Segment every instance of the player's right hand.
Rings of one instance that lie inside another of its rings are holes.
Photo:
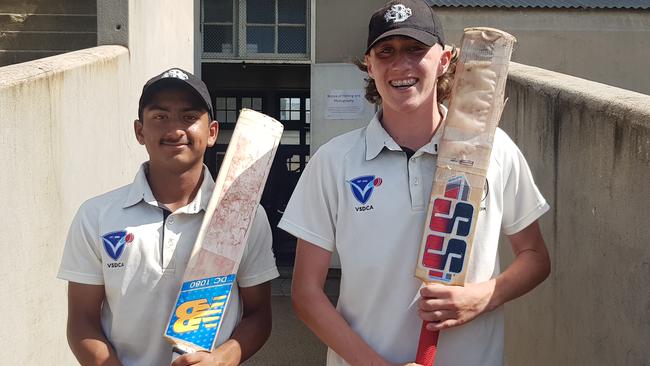
[[[172,363],[171,366],[188,366],[192,365],[197,366],[231,366],[231,363],[225,361],[218,355],[220,354],[214,352],[198,351],[199,352],[187,353],[176,358]]]

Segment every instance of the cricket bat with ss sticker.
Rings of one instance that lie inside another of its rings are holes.
[[[283,125],[269,116],[247,109],[242,109],[223,161],[192,252],[186,268],[177,300],[171,312],[164,336],[173,346],[174,358],[181,354],[202,350],[211,351],[219,333],[223,317],[229,302],[232,287],[236,285],[236,275],[268,174],[283,131]]]
[[[479,27],[465,29],[461,42],[460,53],[451,94],[448,113],[443,126],[444,130],[438,151],[438,160],[426,219],[414,275],[425,283],[464,286],[481,200],[483,194],[494,136],[504,105],[504,95],[509,63],[515,39],[512,35],[496,29]],[[416,359],[416,363],[427,366],[434,365],[439,332],[427,330],[423,321]]]

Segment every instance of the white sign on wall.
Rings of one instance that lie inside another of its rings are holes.
[[[364,91],[361,89],[332,89],[327,93],[326,100],[326,106],[324,116],[326,120],[349,120],[361,118],[364,112]]]

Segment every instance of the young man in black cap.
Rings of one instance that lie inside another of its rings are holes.
[[[71,349],[82,365],[170,365],[173,350],[162,335],[177,296],[188,259],[215,183],[203,163],[204,151],[217,140],[218,124],[214,119],[210,95],[204,83],[189,72],[178,69],[170,69],[148,81],[144,86],[134,127],[137,141],[146,147],[150,159],[141,166],[133,183],[89,200],[81,206],[70,228],[58,277],[68,281],[68,338]],[[271,329],[270,280],[278,276],[271,248],[271,232],[264,209],[259,206],[239,269],[231,303],[225,313],[216,350],[183,355],[174,361],[173,366],[194,365],[236,365],[256,352],[267,339]]]
[[[529,291],[549,274],[548,254],[536,220],[549,208],[535,185],[523,156],[503,131],[497,130],[488,176],[489,190],[478,220],[466,287],[434,285],[422,286],[414,272],[437,160],[437,151],[447,110],[441,103],[449,96],[456,53],[445,48],[441,22],[423,0],[396,0],[388,3],[371,16],[365,60],[359,66],[369,74],[366,98],[382,107],[367,127],[339,136],[321,147],[311,159],[300,179],[279,226],[299,238],[292,287],[293,302],[298,315],[329,347],[327,365],[381,365],[410,363],[415,359],[422,320],[434,321],[432,328],[441,330],[435,366],[497,366],[503,363],[503,316],[500,305]],[[335,310],[322,290],[333,250],[339,253],[341,266],[340,296]],[[499,269],[497,249],[500,231],[510,239],[516,259],[502,274]]]

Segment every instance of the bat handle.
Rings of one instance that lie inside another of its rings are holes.
[[[433,366],[435,363],[435,357],[437,349],[437,345],[439,333],[438,331],[433,331],[426,329],[426,325],[431,322],[424,321],[422,325],[418,347],[416,359],[416,363],[425,366]]]
[[[183,349],[186,348],[180,345],[174,345],[172,349],[172,358],[171,360],[172,362],[182,355],[183,355],[189,352],[187,351],[189,350]]]

